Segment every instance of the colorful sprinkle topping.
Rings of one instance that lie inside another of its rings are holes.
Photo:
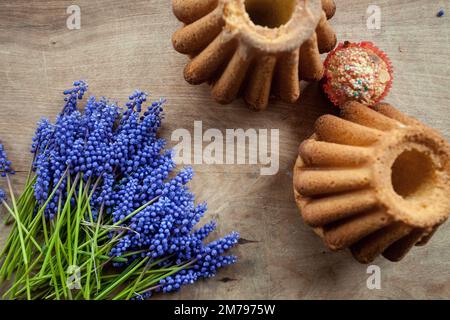
[[[345,43],[330,55],[326,62],[326,73],[327,83],[325,87],[328,94],[336,104],[341,105],[347,101],[351,100],[355,100],[368,105],[372,105],[381,99],[390,85],[392,78],[390,70],[389,61],[385,61],[383,56],[378,55],[376,51],[370,48],[354,45],[349,46],[349,43]]]

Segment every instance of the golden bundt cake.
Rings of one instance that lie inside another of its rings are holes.
[[[425,126],[418,121],[403,114],[388,104],[379,104],[372,109],[356,102],[349,102],[342,109],[341,118],[327,114],[317,120],[315,127],[315,134],[300,145],[298,158],[294,170],[294,182],[295,198],[304,221],[315,229],[327,246],[333,250],[350,248],[355,258],[362,263],[369,263],[381,254],[391,261],[400,261],[413,246],[426,244],[438,227],[448,219],[450,211],[450,145],[435,131]]]
[[[242,93],[247,103],[255,109],[261,110],[267,107],[271,91],[287,102],[296,102],[300,95],[300,80],[317,81],[323,77],[324,69],[319,54],[331,51],[336,46],[336,37],[328,22],[335,12],[335,3],[331,0],[173,0],[173,11],[177,18],[186,25],[173,34],[173,46],[179,52],[193,57],[184,70],[184,77],[190,84],[200,84],[206,82],[212,83],[212,95],[219,103],[230,103]]]

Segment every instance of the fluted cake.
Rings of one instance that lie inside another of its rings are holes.
[[[333,250],[349,248],[356,259],[363,263],[372,262],[379,254],[392,261],[400,261],[414,245],[425,245],[434,233],[448,218],[450,211],[450,146],[437,132],[416,120],[403,114],[388,104],[378,104],[372,109],[357,102],[349,102],[342,107],[341,118],[331,115],[326,115],[318,119],[315,126],[315,135],[301,144],[297,161],[294,170],[294,188],[296,201],[305,222],[312,227],[323,239],[326,245]]]
[[[328,22],[335,12],[335,3],[331,0],[173,0],[173,10],[176,17],[186,25],[173,34],[173,46],[178,52],[189,55],[192,59],[184,69],[184,78],[191,84],[211,83],[213,99],[221,103],[229,103],[241,95],[252,108],[263,111],[267,106],[271,92],[287,102],[296,102],[300,96],[300,80],[317,81],[323,77],[324,69],[319,54],[331,51],[336,46],[336,37]]]

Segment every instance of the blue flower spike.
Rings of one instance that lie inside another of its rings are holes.
[[[129,264],[136,259],[149,259],[153,261],[166,257],[165,264],[186,265],[182,270],[160,281],[154,290],[166,292],[177,291],[182,285],[191,284],[199,279],[213,277],[219,269],[236,262],[236,257],[224,253],[237,244],[239,237],[237,232],[206,244],[205,240],[216,228],[215,221],[196,227],[208,209],[205,203],[197,204],[187,185],[194,176],[192,168],[183,168],[176,173],[172,150],[165,150],[166,141],[157,135],[163,119],[164,99],[145,105],[149,94],[138,90],[131,95],[124,109],[104,98],[89,97],[83,109],[78,104],[89,88],[85,81],[76,81],[72,89],[64,91],[65,105],[54,124],[44,118],[38,124],[31,150],[34,155],[33,169],[37,176],[34,188],[35,198],[41,206],[45,203],[53,189],[59,182],[58,193],[64,202],[67,195],[68,175],[72,182],[75,177],[82,179],[91,189],[90,205],[95,215],[103,208],[116,224],[124,228],[125,232],[109,253],[110,258],[128,256],[128,262],[114,263],[118,267]],[[59,197],[53,197],[45,209],[45,216],[52,220],[57,214]],[[134,298],[141,299],[150,296],[152,289]],[[3,163],[4,170],[9,170],[9,162],[0,162],[0,169]],[[117,233],[111,231],[111,238]]]

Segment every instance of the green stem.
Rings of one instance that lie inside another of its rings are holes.
[[[100,300],[104,298],[115,289],[120,285],[126,281],[131,275],[145,263],[150,258],[146,257],[136,264],[134,263],[130,264],[129,268],[125,269],[121,276],[117,279],[109,286],[98,294],[95,298],[95,300]]]
[[[76,182],[74,185],[67,196],[67,200],[63,209],[61,215],[58,220],[56,226],[54,233],[56,234],[59,233],[67,211],[67,206],[74,192],[74,187],[76,186]],[[56,242],[57,238],[56,236],[53,236],[50,241],[49,247],[47,249],[47,255],[45,256],[43,264],[41,270],[40,275],[44,275],[45,269],[51,257],[51,251]],[[79,179],[79,175],[78,174],[75,180]]]
[[[28,270],[28,258],[24,240],[22,230],[19,226],[18,231],[19,229],[19,237],[21,245],[23,257],[23,262],[26,270],[27,268]],[[14,193],[11,184],[10,180],[8,175],[7,174],[6,178],[8,186],[10,193],[11,199],[16,216],[18,216],[17,205],[16,205]],[[26,276],[27,300],[31,300],[31,293],[28,273]],[[20,223],[19,221],[18,219],[18,223]]]

